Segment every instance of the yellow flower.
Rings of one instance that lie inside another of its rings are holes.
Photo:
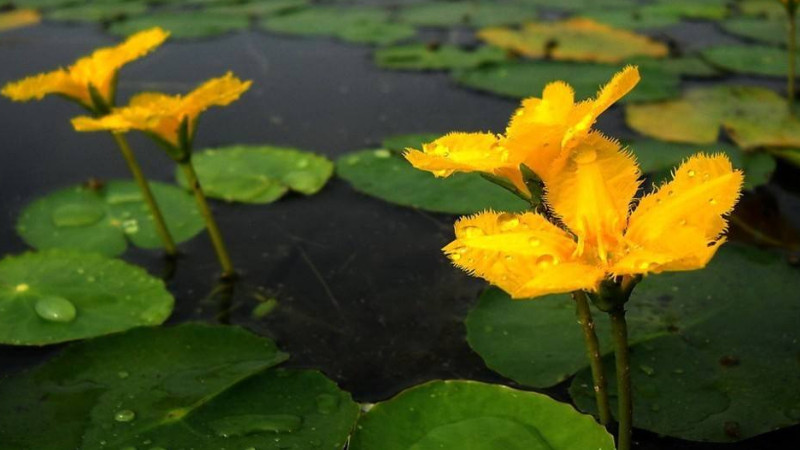
[[[140,130],[176,149],[181,147],[181,128],[184,120],[188,128],[186,132],[189,139],[193,136],[199,114],[212,106],[225,106],[238,99],[251,85],[252,81],[242,81],[229,72],[224,76],[208,80],[187,95],[169,95],[158,93],[142,93],[132,98],[128,106],[116,108],[109,114],[103,117],[97,118],[83,116],[72,119],[73,127],[78,131],[95,131],[106,130],[114,132],[127,132],[131,130]]]
[[[738,199],[743,179],[742,172],[733,169],[726,156],[697,154],[686,161],[674,172],[673,179],[642,199],[630,216],[627,212],[638,187],[639,170],[631,155],[622,151],[617,143],[593,132],[576,148],[558,179],[546,184],[546,201],[564,229],[550,222],[545,216],[535,213],[514,214],[489,211],[461,219],[455,224],[456,239],[443,249],[457,266],[502,288],[516,298],[534,297],[552,293],[563,293],[577,290],[596,291],[602,281],[610,277],[698,269],[704,267],[725,240],[726,214],[730,212]]]
[[[80,59],[67,68],[60,68],[54,71],[33,76],[6,84],[2,90],[3,95],[15,101],[28,101],[34,99],[38,100],[49,94],[59,94],[77,102],[94,111],[113,106],[117,74],[120,68],[130,62],[144,56],[162,44],[169,34],[160,28],[156,27],[135,34],[117,46],[98,49],[89,56]],[[99,95],[105,105],[96,105],[91,94],[92,87]]]
[[[521,191],[527,193],[520,167],[523,163],[545,182],[554,178],[565,167],[570,156],[578,144],[588,136],[598,116],[631,90],[639,81],[638,68],[629,65],[614,76],[610,82],[600,90],[596,98],[576,103],[573,89],[564,82],[549,83],[543,90],[542,98],[528,98],[523,101],[520,108],[513,115],[504,135],[495,135],[487,133],[451,133],[423,146],[422,150],[407,149],[405,156],[414,167],[431,172],[438,177],[446,177],[455,172],[483,172],[507,178]]]

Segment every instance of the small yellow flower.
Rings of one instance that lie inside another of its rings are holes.
[[[97,118],[83,116],[72,119],[73,127],[78,131],[95,131],[106,130],[114,132],[127,132],[131,130],[139,130],[174,148],[181,148],[181,128],[184,120],[187,124],[187,138],[193,137],[198,116],[211,106],[225,106],[238,99],[251,85],[252,81],[242,81],[229,72],[224,76],[208,80],[187,95],[169,95],[158,93],[142,93],[132,98],[128,106],[116,108],[109,114],[103,117]]]
[[[573,89],[564,82],[549,83],[543,90],[542,98],[528,98],[523,101],[520,108],[513,115],[504,135],[495,135],[487,133],[451,133],[423,146],[421,150],[407,149],[405,155],[414,167],[431,172],[438,177],[446,177],[455,172],[483,172],[507,178],[521,191],[527,193],[520,167],[523,163],[545,182],[555,178],[563,169],[578,144],[588,136],[598,116],[634,88],[640,79],[637,67],[628,66],[614,76],[610,82],[600,90],[596,98],[576,103]]]
[[[117,46],[98,49],[89,56],[80,59],[67,68],[60,68],[54,71],[33,76],[6,84],[2,90],[3,95],[15,101],[28,101],[34,99],[38,100],[49,94],[59,94],[79,103],[93,111],[101,110],[113,105],[115,92],[117,73],[122,66],[148,54],[163,43],[170,34],[157,27],[134,34]],[[92,87],[99,95],[105,105],[96,105],[91,93]]]
[[[517,299],[578,290],[596,291],[603,280],[609,277],[699,269],[705,266],[725,239],[726,220],[724,216],[732,210],[739,196],[743,176],[724,155],[695,155],[683,163],[674,173],[673,180],[641,199],[634,211],[628,216],[629,207],[638,187],[638,167],[631,156],[620,149],[619,144],[592,132],[569,157],[559,179],[546,183],[546,200],[564,228],[555,225],[542,215],[529,212],[522,214],[487,212],[460,219],[455,225],[456,239],[443,249],[455,265],[500,287]]]

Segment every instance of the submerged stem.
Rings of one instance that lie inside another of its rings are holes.
[[[632,398],[630,374],[630,364],[627,331],[627,326],[624,307],[619,307],[609,312],[611,323],[615,350],[618,404],[618,413],[617,418],[619,422],[617,445],[617,450],[630,450],[632,437]]]
[[[589,303],[585,292],[581,291],[575,291],[572,295],[576,303],[576,307],[578,319],[583,331],[587,355],[590,362],[591,371],[593,379],[593,384],[600,424],[607,425],[611,419],[607,388],[607,384],[603,367],[599,344]]]
[[[194,168],[190,160],[178,163],[186,177],[189,185],[194,193],[197,204],[206,223],[206,227],[223,271],[222,276],[223,279],[229,279],[235,277],[235,271],[220,231],[211,211],[204,193],[201,186]]]
[[[176,246],[168,229],[162,213],[153,195],[148,182],[144,176],[140,166],[123,134],[119,133],[111,133],[120,150],[138,186],[154,220],[156,230],[163,244],[165,251],[170,258],[177,254]]]

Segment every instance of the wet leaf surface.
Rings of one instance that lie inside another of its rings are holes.
[[[782,46],[786,46],[788,41],[788,21],[782,6],[778,6],[782,14],[774,19],[742,18],[731,19],[720,23],[720,26],[726,31],[732,34],[751,40],[764,43]],[[796,34],[800,37],[800,31]]]
[[[589,416],[579,414],[569,405],[558,402],[542,394],[515,390],[504,386],[468,381],[434,381],[405,390],[390,400],[377,404],[363,416],[351,441],[350,450],[409,450],[443,448],[471,450],[553,450],[584,449],[613,450],[613,438]]]
[[[420,44],[413,44],[409,45],[384,48],[375,52],[375,62],[380,67],[390,69],[413,70],[444,70],[474,68],[488,63],[501,62],[507,58],[503,50],[491,47],[482,47],[472,50],[466,50],[453,45],[435,46]]]
[[[140,326],[154,326],[163,323],[172,312],[174,300],[162,281],[149,275],[144,269],[99,255],[60,250],[49,250],[42,252],[8,256],[0,262],[0,343],[18,345],[43,345],[109,334]],[[0,422],[5,419],[0,412]]]
[[[118,255],[124,252],[129,243],[141,248],[160,248],[163,244],[158,236],[152,216],[135,182],[114,180],[96,190],[82,185],[56,191],[33,202],[22,211],[17,222],[17,231],[28,244],[38,249],[61,248],[95,252],[110,256]],[[174,241],[179,243],[192,238],[203,230],[204,224],[191,195],[175,186],[157,182],[150,182],[150,187],[163,214]]]
[[[248,17],[244,15],[229,14],[224,12],[217,13],[200,10],[190,11],[165,11],[131,18],[122,22],[112,24],[107,31],[118,36],[127,36],[136,32],[153,27],[159,26],[170,32],[173,38],[200,38],[216,36],[226,33],[248,29],[250,25]]]
[[[788,59],[786,50],[770,46],[756,45],[728,45],[711,47],[702,51],[703,57],[711,64],[724,70],[736,73],[780,77],[785,77],[787,73]],[[796,62],[797,66],[800,69],[800,62]]]
[[[81,4],[53,10],[46,13],[47,20],[74,22],[108,22],[121,20],[141,15],[147,12],[148,8],[147,4],[140,2],[135,2],[115,3],[101,3]]]
[[[535,9],[526,5],[514,4],[504,4],[496,2],[484,1],[429,1],[404,7],[399,11],[398,20],[418,26],[435,27],[448,27],[462,25],[478,27],[517,24],[538,18],[538,14]]]
[[[333,173],[333,163],[325,157],[295,149],[266,146],[232,146],[216,149],[209,149],[193,155],[193,162],[203,189],[207,196],[227,201],[260,204],[276,201],[290,190],[310,196],[321,190]],[[187,182],[181,171],[176,169],[176,177],[180,185],[188,189]]]

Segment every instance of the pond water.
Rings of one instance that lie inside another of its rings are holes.
[[[164,277],[177,302],[169,324],[195,320],[236,324],[272,338],[292,356],[287,366],[320,369],[361,402],[377,402],[408,387],[430,379],[468,379],[514,384],[488,369],[466,343],[463,319],[485,284],[452,267],[438,249],[451,241],[453,216],[403,208],[355,192],[347,183],[334,177],[319,194],[305,198],[294,194],[266,207],[212,203],[241,278],[229,286],[217,284],[217,261],[204,234],[180,246],[182,255],[172,267],[155,252],[130,249],[123,258]],[[500,131],[518,102],[457,88],[445,74],[380,71],[372,64],[370,48],[317,39],[292,38],[249,32],[208,40],[171,42],[154,55],[125,67],[119,91],[120,101],[141,90],[187,91],[199,81],[231,71],[255,82],[251,91],[231,107],[212,111],[201,118],[197,149],[232,144],[270,144],[296,147],[334,157],[353,150],[378,147],[383,138],[398,133],[482,130]],[[90,179],[128,178],[128,171],[108,135],[75,133],[67,120],[82,111],[59,99],[15,105],[4,99],[0,103],[3,138],[0,167],[0,250],[4,254],[22,252],[27,248],[13,229],[18,213],[32,199],[60,187]],[[64,64],[114,40],[91,27],[68,27],[49,24],[5,33],[0,40],[0,84]],[[800,442],[800,427],[794,427],[736,444],[701,444],[669,439],[638,431],[634,435],[640,449],[759,450],[790,448],[786,442]],[[149,141],[133,134],[130,139],[147,175],[154,180],[172,181],[173,163]],[[0,375],[35,366],[62,347],[24,348],[0,346]],[[619,108],[602,117],[598,127],[612,136],[626,136]],[[253,318],[252,311],[262,298],[277,298],[279,308],[261,320]],[[708,27],[689,26],[677,37],[708,36]],[[558,399],[568,401],[565,385],[546,391]],[[781,167],[779,177],[792,178],[792,173]],[[760,80],[739,80],[760,85]]]

